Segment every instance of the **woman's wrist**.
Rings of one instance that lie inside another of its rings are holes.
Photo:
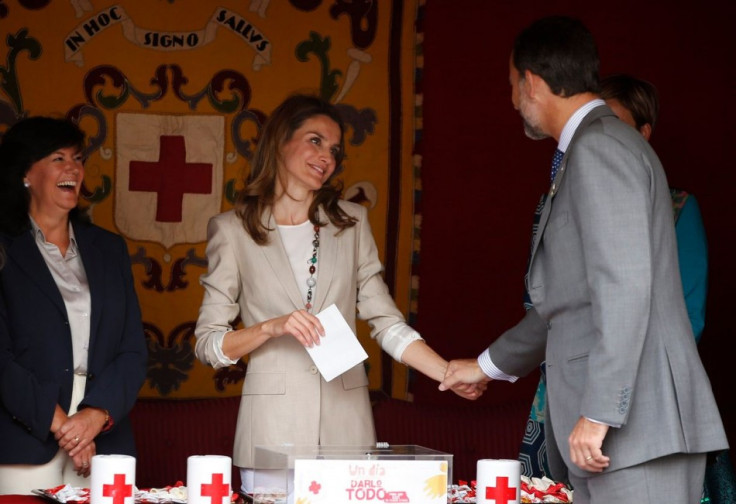
[[[50,431],[53,435],[57,432],[68,418],[68,417],[62,408],[57,404],[54,413],[50,427]]]
[[[108,411],[103,409],[104,415],[104,421],[103,425],[101,429],[101,432],[105,432],[111,429],[113,425],[114,422]]]
[[[102,423],[100,428],[100,432],[106,432],[111,428],[113,424],[113,420],[109,413],[109,411],[103,408],[97,407],[90,407],[89,409],[93,410],[100,413],[100,419]]]

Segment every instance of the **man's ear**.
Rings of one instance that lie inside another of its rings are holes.
[[[642,135],[645,139],[645,140],[649,141],[652,133],[652,127],[650,123],[645,123],[639,130]]]
[[[524,71],[524,83],[523,90],[530,99],[537,100],[541,99],[541,93],[548,89],[546,83],[540,76],[533,73],[529,70]]]
[[[528,69],[524,71],[522,84],[521,89],[527,96],[532,97],[535,91],[536,85],[533,81],[536,76]]]

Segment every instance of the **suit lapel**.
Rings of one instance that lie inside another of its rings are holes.
[[[338,245],[339,241],[335,235],[338,229],[328,223],[327,225],[320,228],[320,245],[318,255],[316,292],[315,296],[313,313],[318,313],[322,310],[334,275],[336,264],[338,260]],[[322,211],[320,217],[325,214]]]
[[[263,215],[263,223],[270,229],[267,244],[260,247],[269,265],[273,271],[275,276],[294,305],[298,309],[304,308],[304,304],[301,293],[296,283],[295,278],[275,221],[275,220],[270,212]]]
[[[537,230],[533,237],[533,242],[529,264],[529,270],[531,270],[531,266],[538,248],[538,246],[541,241],[541,237],[548,221],[553,199],[552,195],[548,195],[545,201],[540,218]]]
[[[85,271],[90,292],[91,306],[90,335],[90,348],[92,348],[92,343],[97,332],[97,328],[101,319],[102,302],[105,298],[104,289],[104,263],[105,259],[102,253],[95,244],[92,235],[85,226],[73,224],[76,241]]]
[[[40,290],[45,294],[62,313],[66,316],[66,308],[63,299],[47,266],[35,242],[35,238],[29,230],[12,239],[7,251],[8,259],[13,260],[32,282],[36,284]]]
[[[529,265],[530,269],[550,215],[554,198],[559,190],[567,171],[567,167],[569,155],[575,142],[581,133],[594,121],[605,115],[612,115],[613,113],[608,107],[603,105],[594,108],[585,116],[577,128],[566,150],[555,178],[552,183],[541,214],[537,232],[534,237]]]

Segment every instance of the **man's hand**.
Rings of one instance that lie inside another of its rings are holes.
[[[443,391],[451,389],[455,390],[457,386],[476,384],[484,389],[486,384],[491,380],[481,369],[476,359],[460,359],[450,361],[447,367],[444,379],[439,386],[439,390]]]
[[[602,444],[609,428],[608,425],[593,422],[583,417],[581,417],[576,424],[569,437],[570,454],[572,462],[581,469],[591,472],[602,472],[609,464],[610,459],[601,452]]]
[[[452,387],[452,391],[461,397],[470,400],[474,400],[479,398],[483,394],[487,387],[487,385],[484,381],[483,383],[472,384],[468,384],[460,383]]]

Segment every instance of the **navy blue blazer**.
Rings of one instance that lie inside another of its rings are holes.
[[[0,233],[0,241],[6,258],[0,273],[0,448],[0,464],[42,464],[51,460],[58,450],[58,444],[49,430],[57,402],[67,412],[71,401],[73,377],[73,354],[70,327],[63,299],[30,231],[15,236]],[[91,292],[91,318],[87,386],[79,409],[89,406],[108,410],[114,421],[113,428],[95,438],[97,454],[113,453],[135,455],[135,444],[128,416],[146,376],[147,350],[138,301],[134,288],[130,259],[125,242],[120,236],[90,224],[74,223],[73,228]]]

